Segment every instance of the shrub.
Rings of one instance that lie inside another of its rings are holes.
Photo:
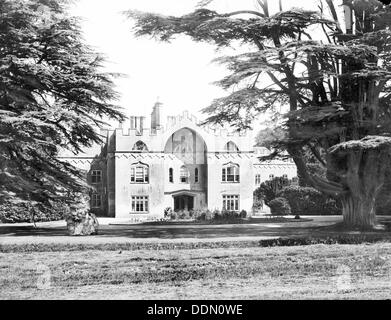
[[[0,222],[5,223],[15,223],[26,222],[30,223],[35,222],[39,222],[54,221],[63,219],[63,214],[65,210],[62,203],[58,203],[54,204],[52,208],[45,207],[39,204],[33,204],[29,202],[25,202],[11,203],[7,202],[0,205]]]
[[[170,218],[171,216],[171,214],[173,211],[171,207],[167,207],[166,209],[165,207],[164,214],[164,218],[168,218],[166,217]]]
[[[219,220],[222,219],[222,212],[218,211],[220,210],[215,209],[212,213],[212,215],[211,219],[215,220]]]
[[[239,215],[241,219],[242,218],[246,218],[247,216],[247,212],[245,210],[241,210]]]
[[[293,182],[292,181],[287,179],[288,178],[280,177],[275,177],[274,179],[263,182],[254,192],[254,195],[255,203],[258,203],[259,206],[262,199],[264,201],[266,205],[270,205],[269,204],[270,201],[277,197],[277,192],[281,190],[284,187],[289,185]]]
[[[282,197],[288,200],[292,211],[292,214],[297,215],[334,215],[341,214],[341,208],[339,204],[333,199],[329,197],[324,195],[317,190],[311,187],[305,187],[292,185],[284,188],[277,193],[278,197]]]
[[[171,211],[169,214],[170,219],[173,220],[177,220],[179,216],[179,213],[175,211]]]
[[[291,208],[287,199],[280,197],[274,199],[269,202],[269,206],[273,215],[290,215],[291,213]]]
[[[185,220],[190,219],[190,214],[188,210],[181,210],[183,211],[179,211],[178,214],[178,219],[180,219]]]
[[[384,183],[376,199],[376,214],[381,215],[391,215],[391,196],[390,198],[391,190],[391,168],[388,168],[385,175],[384,182]]]

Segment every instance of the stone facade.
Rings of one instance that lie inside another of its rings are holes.
[[[160,103],[156,103],[153,109],[150,128],[145,128],[145,117],[130,117],[130,124],[128,128],[122,124],[116,130],[102,130],[101,134],[106,144],[88,153],[74,157],[65,157],[71,163],[87,171],[87,178],[93,189],[91,196],[91,207],[93,212],[100,216],[123,218],[159,218],[164,216],[164,210],[169,207],[174,210],[209,209],[245,210],[251,213],[253,202],[253,191],[263,181],[268,180],[271,175],[292,178],[296,176],[296,166],[291,162],[273,161],[261,164],[256,157],[268,151],[264,148],[253,148],[254,142],[251,131],[230,133],[225,130],[204,126],[199,126],[196,118],[185,111],[177,117],[169,116],[164,127],[160,120]]]

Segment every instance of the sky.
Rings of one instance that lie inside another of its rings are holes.
[[[194,10],[199,0],[76,0],[71,9],[71,13],[82,18],[82,25],[85,41],[106,57],[106,70],[110,72],[119,72],[125,76],[115,80],[116,89],[121,95],[119,103],[127,116],[134,115],[150,116],[154,104],[158,99],[163,105],[162,112],[163,120],[168,115],[176,115],[186,110],[200,118],[206,117],[200,111],[211,103],[213,99],[229,94],[212,83],[224,77],[227,73],[223,66],[212,63],[212,59],[228,54],[239,54],[243,48],[234,48],[217,52],[213,45],[193,42],[190,38],[183,36],[178,37],[170,43],[162,43],[148,37],[135,38],[132,33],[132,21],[126,18],[121,12],[130,9],[177,16],[189,13]],[[221,12],[228,12],[240,9],[257,9],[256,0],[214,0],[208,8]],[[319,1],[313,0],[282,0],[283,8],[300,7],[308,9],[315,9]],[[270,13],[277,12],[278,0],[269,0]]]

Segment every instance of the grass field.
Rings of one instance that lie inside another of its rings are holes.
[[[278,247],[233,247],[227,248],[179,249],[99,250],[36,252],[14,252],[0,253],[0,299],[313,299],[391,299],[391,243],[373,243],[371,244],[349,244],[317,245]]]

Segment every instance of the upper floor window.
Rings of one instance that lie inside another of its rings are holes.
[[[94,183],[100,183],[102,180],[102,171],[100,170],[92,170],[91,173],[91,182]]]
[[[229,164],[225,164],[222,169],[222,181],[225,182],[239,182],[239,165],[237,164],[231,163],[227,163]]]
[[[169,182],[173,183],[173,168],[169,168]]]
[[[137,141],[134,145],[132,149],[132,151],[148,151],[148,149],[145,143],[139,140],[140,141]]]
[[[260,185],[261,183],[261,175],[260,174],[256,174],[255,177],[255,183],[256,185]]]
[[[184,183],[188,183],[189,173],[189,172],[186,166],[181,166],[180,171],[180,182]]]
[[[195,183],[198,183],[199,181],[199,172],[198,168],[195,168],[195,176],[194,177]]]
[[[282,178],[283,176],[283,179],[288,179],[288,175],[287,174],[283,174]]]
[[[227,142],[224,148],[224,150],[228,152],[229,153],[234,153],[239,151],[239,149],[235,143],[231,141],[230,141],[228,142]]]
[[[130,178],[131,183],[149,183],[149,169],[148,165],[138,162],[140,163],[132,164],[131,169],[131,180]]]

